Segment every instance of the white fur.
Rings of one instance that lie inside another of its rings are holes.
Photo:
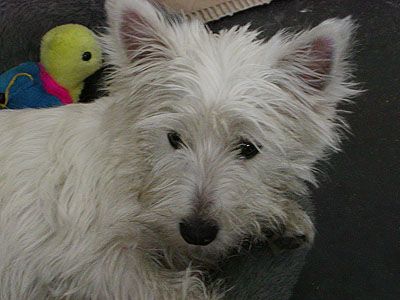
[[[110,29],[103,38],[109,63],[115,67],[108,81],[109,96],[90,104],[80,104],[51,109],[0,112],[2,128],[0,143],[0,299],[190,299],[218,298],[223,292],[203,285],[201,270],[241,244],[245,238],[263,239],[262,230],[266,228],[276,229],[284,225],[288,233],[304,233],[311,244],[314,235],[311,221],[290,195],[303,195],[307,193],[305,182],[315,183],[313,172],[315,163],[333,149],[338,149],[339,133],[344,124],[338,113],[337,104],[355,95],[346,59],[353,25],[350,19],[329,20],[311,30],[294,35],[281,32],[265,43],[257,39],[258,34],[243,27],[212,34],[198,21],[171,21],[145,0],[114,0],[107,3]],[[193,212],[217,220],[221,228],[215,241],[206,246],[190,246],[180,236],[178,223]],[[320,37],[329,39],[333,45],[332,65],[330,73],[320,77],[327,82],[321,90],[310,87],[302,76],[314,76],[312,69],[307,68],[314,56],[304,49]],[[238,159],[236,147],[242,137],[261,146],[259,154],[250,160]],[[172,130],[179,133],[186,147],[175,151],[168,142],[167,133]],[[124,20],[125,13],[132,11],[140,20]]]

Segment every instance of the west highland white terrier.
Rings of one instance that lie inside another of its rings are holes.
[[[315,183],[313,172],[317,161],[323,159],[328,152],[337,148],[345,124],[339,113],[338,104],[356,95],[347,60],[354,25],[350,19],[330,19],[312,29],[296,34],[280,32],[267,41],[259,40],[258,33],[246,27],[236,27],[213,34],[200,22],[169,13],[157,3],[141,0],[111,0],[106,3],[109,28],[102,38],[112,71],[107,82],[108,96],[90,104],[80,104],[48,109],[1,112],[0,167],[0,299],[205,299],[222,297],[224,291],[206,285],[201,274],[211,265],[242,245],[246,241],[270,241],[286,248],[311,245],[314,237],[314,228],[311,219],[295,199],[307,194],[307,183]]]

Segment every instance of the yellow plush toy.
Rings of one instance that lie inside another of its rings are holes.
[[[95,72],[101,67],[101,50],[96,40],[92,31],[82,25],[74,24],[69,24],[56,27],[43,36],[41,47],[40,60],[46,70],[58,83],[69,91],[74,102],[78,101],[81,92],[83,88],[83,81]]]
[[[45,34],[42,39],[40,54],[40,63],[28,62],[20,65],[0,75],[0,104],[7,108],[24,108],[26,107],[35,108],[55,106],[73,103],[78,101],[84,85],[84,80],[99,69],[102,64],[101,49],[96,40],[94,33],[84,26],[76,24],[66,24],[54,28]]]

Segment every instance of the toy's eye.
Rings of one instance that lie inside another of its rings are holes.
[[[258,148],[253,144],[247,140],[241,140],[240,144],[238,145],[237,150],[239,150],[239,158],[244,159],[250,159],[257,155],[259,152],[259,150],[258,149],[262,147],[260,146],[258,146]]]
[[[92,56],[91,52],[84,52],[82,55],[82,60],[85,61],[89,61],[92,57]]]
[[[173,132],[169,132],[167,136],[168,136],[168,139],[171,145],[174,149],[178,149],[182,148],[184,144],[181,139],[180,135],[176,132],[172,131]]]

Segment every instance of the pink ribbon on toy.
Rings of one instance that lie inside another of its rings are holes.
[[[73,100],[70,94],[67,89],[66,89],[56,82],[45,69],[43,65],[39,63],[41,81],[46,92],[58,98],[63,104],[63,105],[72,104]]]

